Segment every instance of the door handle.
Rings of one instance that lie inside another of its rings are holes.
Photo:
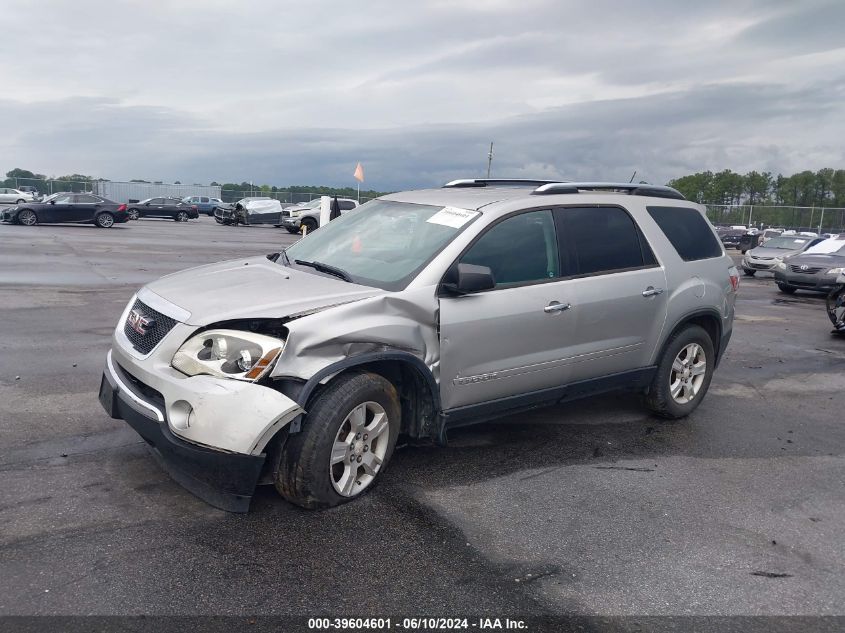
[[[642,297],[648,297],[662,294],[665,290],[662,288],[654,288],[653,286],[649,286],[647,289],[642,292]]]
[[[572,307],[570,303],[563,304],[553,300],[550,304],[543,308],[545,313],[549,313],[562,312],[568,310]]]

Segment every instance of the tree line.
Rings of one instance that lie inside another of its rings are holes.
[[[703,204],[736,206],[741,205],[821,207],[845,208],[845,169],[824,168],[815,172],[807,170],[788,176],[766,172],[752,171],[742,174],[727,170],[716,172],[708,171],[700,172],[674,179],[667,184],[681,192],[689,199]]]
[[[80,174],[75,174],[53,177],[19,168],[6,172],[6,179],[0,186],[13,188],[19,185],[32,185],[42,194],[59,191],[83,191],[91,189],[91,183],[98,181],[107,181],[109,180]],[[243,197],[288,192],[295,194],[308,194],[353,197],[357,196],[357,187],[336,187],[300,185],[285,187],[281,187],[244,182],[240,183],[225,183],[211,182],[210,186],[220,186],[227,199],[238,199]],[[360,191],[361,197],[372,198],[380,196],[386,193],[369,189]],[[161,181],[150,181],[139,179],[133,179],[128,182],[163,184]],[[51,189],[49,181],[56,183]],[[172,184],[183,184],[177,180]]]

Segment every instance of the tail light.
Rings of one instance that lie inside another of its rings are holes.
[[[198,210],[198,206],[196,205],[191,205],[191,210]]]
[[[117,209],[118,212],[125,212],[127,209],[127,205],[125,204],[121,204]]]
[[[740,280],[739,274],[738,270],[736,266],[729,267],[729,276],[731,287],[734,292],[738,291]]]

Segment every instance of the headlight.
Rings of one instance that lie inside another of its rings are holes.
[[[290,212],[290,216],[294,218],[298,218],[302,215],[304,211],[302,210],[293,210]]]
[[[208,330],[191,338],[182,345],[173,357],[171,363],[174,368],[189,376],[194,376],[203,374],[253,382],[258,380],[268,373],[280,355],[284,347],[284,341],[264,335],[234,330]]]
[[[833,268],[829,270],[828,270],[826,274],[832,275],[836,275],[843,274],[844,271],[845,273],[845,267],[836,267],[838,268]]]
[[[786,264],[781,260],[776,262],[775,267],[776,269],[781,270],[785,270],[786,268]]]

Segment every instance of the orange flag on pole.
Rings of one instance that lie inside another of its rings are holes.
[[[356,168],[354,172],[354,178],[360,182],[364,182],[364,170],[360,162],[358,162]]]

